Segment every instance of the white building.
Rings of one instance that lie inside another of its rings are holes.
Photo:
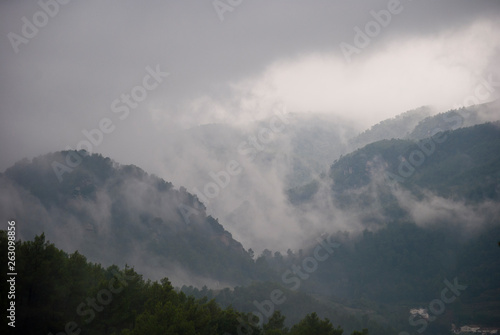
[[[480,327],[481,326],[473,325],[465,325],[460,328],[461,333],[479,333]]]
[[[427,319],[429,318],[429,315],[426,309],[422,308],[417,308],[419,309],[411,309],[410,312],[411,315],[420,315],[422,318]]]

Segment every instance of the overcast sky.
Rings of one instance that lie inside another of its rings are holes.
[[[84,136],[81,131],[96,128],[103,118],[110,118],[114,128],[94,149],[121,162],[144,166],[151,141],[168,141],[180,129],[200,124],[219,122],[241,123],[266,116],[277,102],[285,103],[288,111],[330,113],[355,120],[366,126],[422,105],[434,105],[444,110],[461,103],[474,91],[481,79],[490,76],[499,80],[500,30],[500,1],[460,0],[444,1],[402,0],[399,7],[388,1],[225,0],[217,2],[193,0],[131,1],[75,1],[48,7],[51,15],[43,14],[41,5],[35,1],[0,0],[0,172],[16,161],[75,146]],[[142,84],[148,69],[170,73],[127,114],[113,112],[112,103]],[[367,26],[370,30],[366,45],[355,44],[356,26],[365,33]],[[383,24],[375,23],[372,11],[379,12],[388,8],[394,10],[390,17],[379,14]],[[347,58],[340,48],[343,42],[358,49]]]

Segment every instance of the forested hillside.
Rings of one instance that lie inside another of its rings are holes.
[[[465,199],[469,201],[499,200],[500,194],[498,187],[500,180],[500,122],[483,124],[451,131],[438,132],[434,136],[417,141],[392,139],[376,142],[343,157],[337,161],[331,166],[330,175],[333,180],[333,188],[336,193],[363,187],[379,178],[383,178],[389,184],[398,183],[402,186],[414,191],[426,189],[445,197]]]
[[[328,335],[343,335],[343,329],[333,325],[330,320],[319,318],[316,313],[307,314],[300,322],[290,327],[285,327],[285,317],[278,312],[274,312],[268,321],[260,320],[248,313],[243,313],[230,307],[222,309],[214,300],[196,299],[176,290],[166,277],[158,281],[146,280],[132,268],[126,267],[121,269],[114,265],[106,268],[99,264],[90,262],[80,253],[67,254],[46,240],[43,234],[35,237],[33,241],[17,242],[16,247],[19,276],[16,283],[16,327],[9,327],[6,323],[2,323],[2,334],[90,334],[97,335],[112,334],[116,335],[169,334],[194,334],[215,335],[224,334],[303,335],[307,334]],[[2,259],[7,259],[7,231],[0,231],[0,247]],[[8,284],[6,273],[1,273],[1,287],[4,292]],[[7,295],[1,295],[2,306],[7,304]],[[353,335],[369,334],[365,329],[363,333],[353,331]]]
[[[174,277],[196,283],[196,277],[226,283],[245,283],[256,277],[253,262],[247,252],[216,219],[206,214],[204,205],[184,188],[175,189],[172,184],[147,173],[135,166],[122,166],[98,154],[88,155],[83,152],[59,152],[20,162],[8,169],[0,178],[3,189],[11,195],[1,203],[0,212],[12,215],[23,224],[19,226],[18,237],[28,239],[38,234],[45,233],[47,237],[56,241],[66,241],[65,250],[79,251],[94,260],[107,264],[135,264],[152,278],[161,278],[168,269]],[[53,167],[64,163],[67,155],[79,155],[82,160],[78,167],[63,174],[60,183]]]

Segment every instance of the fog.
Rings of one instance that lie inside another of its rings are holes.
[[[479,85],[490,78],[498,83],[500,64],[500,3],[496,1],[402,1],[398,12],[362,47],[347,57],[341,46],[343,42],[356,46],[356,28],[375,20],[371,11],[379,12],[388,8],[388,1],[323,1],[312,3],[304,1],[243,1],[231,11],[220,14],[211,2],[183,1],[70,2],[59,6],[57,11],[26,43],[12,44],[12,33],[23,36],[23,17],[30,21],[41,8],[38,3],[0,2],[0,61],[0,172],[19,160],[77,146],[88,139],[83,132],[99,129],[103,119],[109,119],[112,125],[89,149],[123,164],[133,164],[197,195],[207,205],[207,213],[217,218],[245,248],[281,250],[299,248],[302,242],[327,229],[357,231],[363,228],[361,217],[369,214],[340,211],[330,198],[329,181],[320,175],[344,152],[349,139],[380,121],[421,106],[432,106],[436,113],[467,104]],[[439,217],[442,208],[459,217],[463,206],[431,197],[418,203],[399,195],[419,225]],[[298,209],[289,203],[286,192],[291,188],[307,184],[314,180],[320,185],[313,202]],[[156,86],[124,111],[123,94],[132,95],[136,87]],[[99,207],[93,209],[92,215],[106,217],[106,197],[102,195]],[[16,191],[5,207],[29,200]],[[40,213],[50,222],[59,213]],[[480,209],[469,209],[468,217],[476,215]],[[492,94],[479,102],[491,101],[496,95]],[[375,204],[369,215],[378,216]]]

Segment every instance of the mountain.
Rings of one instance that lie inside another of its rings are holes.
[[[500,182],[500,122],[483,124],[451,131],[439,132],[435,136],[417,141],[392,139],[376,142],[343,157],[334,163],[330,170],[330,175],[333,180],[333,190],[338,191],[360,188],[369,184],[382,174],[389,183],[398,182],[403,186],[413,190],[426,189],[444,197],[458,199],[465,199],[469,201],[500,200],[500,190],[498,186]]]
[[[423,226],[408,218],[404,220],[387,218],[377,229],[366,230],[361,234],[337,233],[330,238],[341,244],[334,256],[321,263],[311,277],[303,282],[302,291],[319,298],[324,303],[338,304],[360,312],[361,319],[374,320],[411,334],[423,329],[430,334],[447,334],[451,323],[459,324],[476,323],[498,327],[500,318],[500,249],[498,243],[500,232],[497,215],[496,220],[492,220],[481,227],[467,228],[442,219]],[[410,310],[423,308],[429,313],[430,319],[410,315]],[[457,287],[449,300],[443,297],[442,292],[448,287]],[[304,250],[304,258],[313,257],[314,248]],[[306,266],[304,262],[296,265]]]
[[[404,138],[408,136],[422,120],[429,118],[433,111],[430,107],[424,106],[417,109],[411,110],[398,115],[393,118],[384,120],[368,129],[350,140],[348,150],[352,151],[373,142],[379,141],[385,139],[400,138]]]
[[[133,264],[151,278],[160,278],[167,274],[175,282],[198,284],[200,279],[205,283],[212,281],[232,284],[249,282],[255,275],[254,264],[248,253],[216,219],[206,214],[204,205],[184,188],[175,189],[172,184],[152,175],[133,165],[121,165],[98,154],[90,155],[83,151],[63,151],[19,162],[0,176],[1,191],[0,211],[4,216],[15,217],[19,222],[18,238],[29,239],[44,232],[49,239],[64,247],[67,252],[78,251],[87,255],[89,259],[107,264]]]
[[[299,248],[303,235],[299,230],[300,220],[289,212],[294,210],[288,204],[285,191],[292,186],[301,185],[315,179],[317,175],[326,171],[333,160],[340,155],[346,140],[355,134],[355,127],[344,120],[314,113],[305,115],[281,112],[277,112],[274,116],[244,126],[220,124],[203,125],[180,132],[177,141],[165,145],[176,148],[164,153],[164,168],[159,172],[177,185],[183,185],[191,193],[197,195],[206,207],[208,213],[219,219],[235,238],[246,246],[251,246],[258,253],[272,245],[277,249]],[[219,180],[220,189],[212,190],[213,183],[217,183],[218,176],[226,175],[228,164],[238,164],[241,168],[225,182]],[[280,231],[280,235],[269,233],[269,229]]]
[[[396,137],[399,138],[405,138],[413,140],[418,140],[433,136],[436,132],[443,131],[454,130],[459,128],[468,127],[488,122],[498,121],[500,118],[500,100],[494,100],[492,102],[449,110],[449,111],[432,116],[427,117],[419,122],[411,132],[404,137]]]
[[[353,151],[371,143],[386,139],[401,139],[420,140],[431,136],[440,131],[444,131],[453,130],[464,127],[468,127],[479,124],[497,121],[500,117],[499,111],[500,105],[500,100],[495,100],[490,102],[457,109],[452,109],[445,112],[436,114],[433,108],[425,106],[399,114],[393,118],[387,119],[382,121],[354,137],[350,138],[344,154]]]
[[[359,318],[363,311],[347,309],[340,304],[329,306],[304,293],[286,288],[279,284],[281,274],[274,269],[273,261],[262,256],[253,261],[253,254],[247,252],[217,220],[207,215],[205,207],[197,198],[182,187],[175,189],[173,185],[132,165],[121,165],[108,158],[83,151],[62,151],[19,162],[0,175],[0,214],[13,217],[17,223],[16,237],[26,241],[34,240],[52,251],[54,245],[44,242],[45,238],[65,247],[52,262],[81,262],[85,254],[91,262],[112,266],[102,276],[109,276],[115,264],[133,267],[135,271],[141,270],[147,278],[160,280],[165,277],[178,285],[210,286],[220,291],[216,300],[222,307],[232,306],[243,312],[254,312],[256,299],[267,300],[270,291],[281,288],[289,300],[284,309],[288,317],[287,326],[297,323],[309,313],[317,311],[321,317],[329,317],[346,325],[346,329],[353,330],[361,325]],[[53,285],[65,286],[72,277],[66,274],[49,287],[56,295],[48,304],[56,304],[61,292]],[[41,307],[43,314],[60,321],[63,312],[54,307],[57,317]],[[19,282],[23,291],[37,277],[35,272],[27,280]],[[81,275],[86,288],[92,281],[90,274]],[[40,317],[38,326],[42,328],[46,326],[43,322],[44,317]],[[141,290],[148,286],[140,279]],[[371,328],[380,327],[376,322],[371,322]],[[68,260],[62,260],[64,254],[71,254]],[[44,279],[44,285],[51,281],[50,276]],[[50,270],[57,265],[45,263]],[[230,290],[227,286],[242,285]],[[197,293],[197,297],[202,298],[205,293]],[[75,297],[75,303],[82,299]]]
[[[434,111],[428,107],[421,107],[383,121],[360,134],[358,128],[345,120],[316,113],[294,113],[278,112],[272,117],[243,126],[224,124],[212,124],[199,126],[180,132],[176,140],[164,145],[171,148],[163,153],[162,168],[152,168],[158,173],[179,185],[185,186],[191,194],[196,194],[212,215],[218,218],[237,240],[259,252],[271,245],[280,250],[300,248],[304,237],[321,232],[328,214],[318,218],[316,214],[321,212],[308,208],[297,214],[296,209],[303,199],[309,199],[321,189],[319,185],[331,182],[327,177],[330,165],[340,157],[376,141],[395,138],[413,140],[417,130],[427,132],[427,126],[444,118],[440,114],[429,117]],[[229,162],[236,162],[241,168],[241,173],[230,178],[218,192],[210,192],[210,187],[214,181],[214,176],[224,174]],[[451,131],[461,125],[451,116],[443,116]],[[310,221],[311,215],[316,222],[312,229],[302,229],[306,221]],[[463,126],[479,121],[470,111],[470,117],[463,122]],[[276,238],[276,234],[267,234],[269,228],[282,232],[282,238]],[[483,109],[483,105],[467,109]],[[318,202],[310,202],[310,207],[314,207]]]
[[[226,231],[226,219],[218,220],[207,214],[205,199],[213,206],[214,197],[200,197],[131,165],[121,165],[108,158],[82,151],[63,151],[19,162],[0,175],[0,214],[18,221],[18,238],[29,240],[42,233],[69,253],[77,250],[94,262],[133,266],[148,278],[157,279],[168,277],[187,294],[215,299],[222,307],[232,306],[243,312],[266,311],[278,289],[286,298],[286,304],[274,303],[272,307],[283,312],[290,326],[314,311],[349,330],[368,327],[372,335],[422,331],[434,335],[448,333],[450,324],[479,323],[496,327],[500,318],[500,261],[498,248],[500,207],[500,122],[493,122],[464,127],[487,116],[494,118],[494,104],[473,107],[466,121],[459,122],[463,109],[429,117],[411,113],[397,120],[407,125],[403,137],[378,140],[337,158],[324,173],[316,166],[312,182],[290,189],[286,197],[281,193],[285,174],[276,177],[280,182],[266,184],[271,171],[290,171],[290,150],[304,157],[309,143],[325,143],[343,138],[338,132],[305,122],[274,133],[272,142],[251,144],[262,129],[269,129],[269,122],[258,125],[239,142],[241,134],[220,125],[205,126],[192,133],[200,145],[207,145],[215,161],[230,162],[233,157],[245,169],[233,174],[239,165],[226,165],[224,170],[207,169],[212,183],[220,188],[216,201],[239,205],[224,215],[234,224]],[[280,235],[281,245],[268,244],[259,256],[246,249],[232,234],[246,234],[250,231],[265,235]],[[275,220],[263,220],[259,213],[273,212],[279,201],[287,202],[286,213]],[[260,194],[259,203],[236,196],[244,192]],[[414,309],[425,309],[432,318],[409,314]],[[243,187],[241,193],[222,194],[233,188]],[[235,152],[241,143],[249,156]],[[234,181],[223,186],[224,172]],[[262,194],[270,190],[275,197],[270,201]],[[299,247],[290,247],[284,254],[283,245],[292,244]],[[372,136],[381,136],[383,131],[376,130]],[[315,133],[319,133],[317,142],[311,142]],[[343,146],[333,143],[334,151]],[[311,159],[320,153],[311,151]],[[292,241],[286,236],[300,236]],[[444,288],[451,290],[443,297]]]
[[[245,128],[226,124],[207,124],[191,128],[185,131],[184,144],[180,143],[179,151],[183,151],[181,146],[186,145],[196,146],[197,151],[203,151],[209,159],[221,162],[235,159],[244,164],[249,164],[245,168],[257,168],[264,172],[270,167],[277,170],[284,178],[285,185],[290,186],[300,185],[311,180],[316,175],[322,172],[330,165],[331,161],[339,156],[343,152],[347,139],[353,137],[356,131],[356,127],[347,121],[321,114],[312,114],[279,113],[270,118],[254,122]],[[198,168],[203,169],[202,162]]]

